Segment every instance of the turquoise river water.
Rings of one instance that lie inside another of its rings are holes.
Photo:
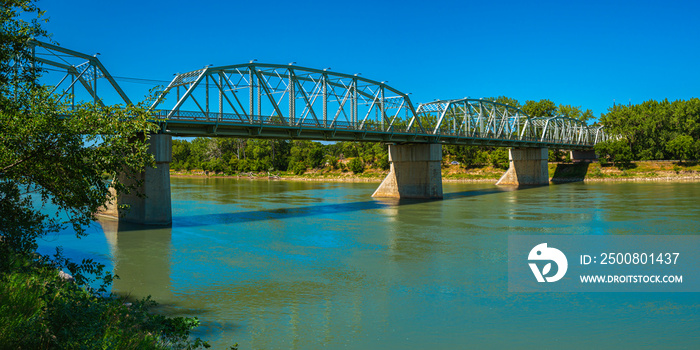
[[[89,236],[77,241],[68,231],[43,239],[40,250],[47,253],[60,244],[72,258],[94,257],[121,277],[113,286],[113,292],[139,298],[150,295],[161,304],[158,311],[173,315],[197,316],[204,323],[194,334],[211,341],[214,349],[224,349],[236,342],[241,349],[376,349],[537,348],[697,348],[700,343],[700,293],[509,293],[508,288],[508,235],[699,235],[700,183],[576,183],[515,190],[484,184],[444,184],[445,199],[440,201],[378,200],[370,197],[378,184],[265,181],[207,178],[172,178],[173,228],[151,229],[104,220],[91,226]]]

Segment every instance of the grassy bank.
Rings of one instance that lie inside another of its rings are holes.
[[[552,163],[548,165],[549,175],[553,182],[588,181],[700,181],[700,164],[696,162],[658,161],[638,161],[623,169],[611,165],[603,165],[599,163]],[[388,175],[388,170],[374,169],[366,169],[363,173],[355,174],[350,171],[328,168],[308,170],[302,174],[295,174],[291,172],[240,173],[234,174],[207,172],[201,170],[183,171],[171,171],[171,176],[178,177],[220,177],[283,180],[306,181],[353,182],[380,182]],[[504,174],[504,169],[489,166],[466,168],[459,165],[443,165],[442,170],[443,181],[450,182],[495,182]]]

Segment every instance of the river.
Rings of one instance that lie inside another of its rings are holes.
[[[444,201],[377,200],[370,197],[377,184],[239,180],[215,178],[172,178],[173,228],[152,229],[103,221],[92,226],[88,237],[76,241],[68,230],[40,242],[44,253],[62,244],[67,255],[76,258],[93,257],[122,277],[113,284],[113,292],[138,298],[150,295],[161,304],[159,311],[172,315],[197,316],[203,324],[194,334],[210,341],[215,349],[226,349],[235,342],[243,349],[396,349],[417,348],[440,349],[469,348],[695,348],[700,342],[700,297],[694,293],[508,293],[508,235],[699,235],[700,183],[575,183],[514,190],[486,184],[444,184]]]

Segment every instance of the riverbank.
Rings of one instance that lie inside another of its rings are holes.
[[[75,265],[71,268],[81,269],[74,278],[60,270],[55,262],[33,253],[17,252],[0,245],[0,308],[2,312],[0,319],[0,349],[96,349],[100,348],[123,349],[164,349],[180,348],[195,349],[209,347],[207,343],[198,338],[190,339],[190,332],[200,324],[196,318],[168,317],[150,312],[156,304],[148,298],[136,299],[129,303],[124,299],[105,292],[112,280],[111,274],[102,274],[102,267],[92,266],[84,261],[81,268]],[[90,286],[91,282],[104,282],[98,290]]]
[[[700,181],[700,164],[696,162],[683,163],[676,161],[640,161],[632,163],[629,167],[621,169],[611,165],[603,165],[599,163],[551,163],[548,166],[551,182],[609,182],[632,181]],[[188,171],[171,171],[171,177],[205,177],[265,180],[311,181],[330,182],[373,182],[380,183],[387,175],[388,171],[376,169],[369,169],[359,174],[354,174],[349,171],[333,170],[329,168],[311,170],[299,175],[289,172],[224,174],[198,170]],[[471,183],[483,182],[488,183],[496,182],[506,170],[489,166],[473,168],[467,168],[457,165],[448,165],[442,167],[442,174],[443,182]]]

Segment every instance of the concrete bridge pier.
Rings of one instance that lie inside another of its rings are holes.
[[[390,172],[372,196],[377,197],[409,198],[424,199],[439,199],[443,198],[441,173],[442,145],[438,144],[390,144],[388,148],[390,167]]]
[[[596,160],[597,160],[597,156],[594,150],[584,151],[580,151],[572,150],[570,153],[570,159],[574,162],[592,162]]]
[[[135,179],[129,179],[124,175],[120,175],[120,180],[128,185],[140,180],[144,181],[138,191],[146,197],[140,197],[134,194],[122,195],[117,198],[117,206],[113,203],[106,203],[106,209],[99,214],[101,215],[118,218],[120,222],[128,222],[140,224],[166,226],[171,224],[172,218],[169,164],[172,160],[172,135],[152,134],[149,139],[149,152],[155,156],[156,168],[148,167],[141,173],[136,175]],[[130,210],[119,210],[118,205],[129,204]]]
[[[496,185],[549,185],[548,166],[548,148],[533,148],[509,149],[509,167],[505,174],[500,178]]]

